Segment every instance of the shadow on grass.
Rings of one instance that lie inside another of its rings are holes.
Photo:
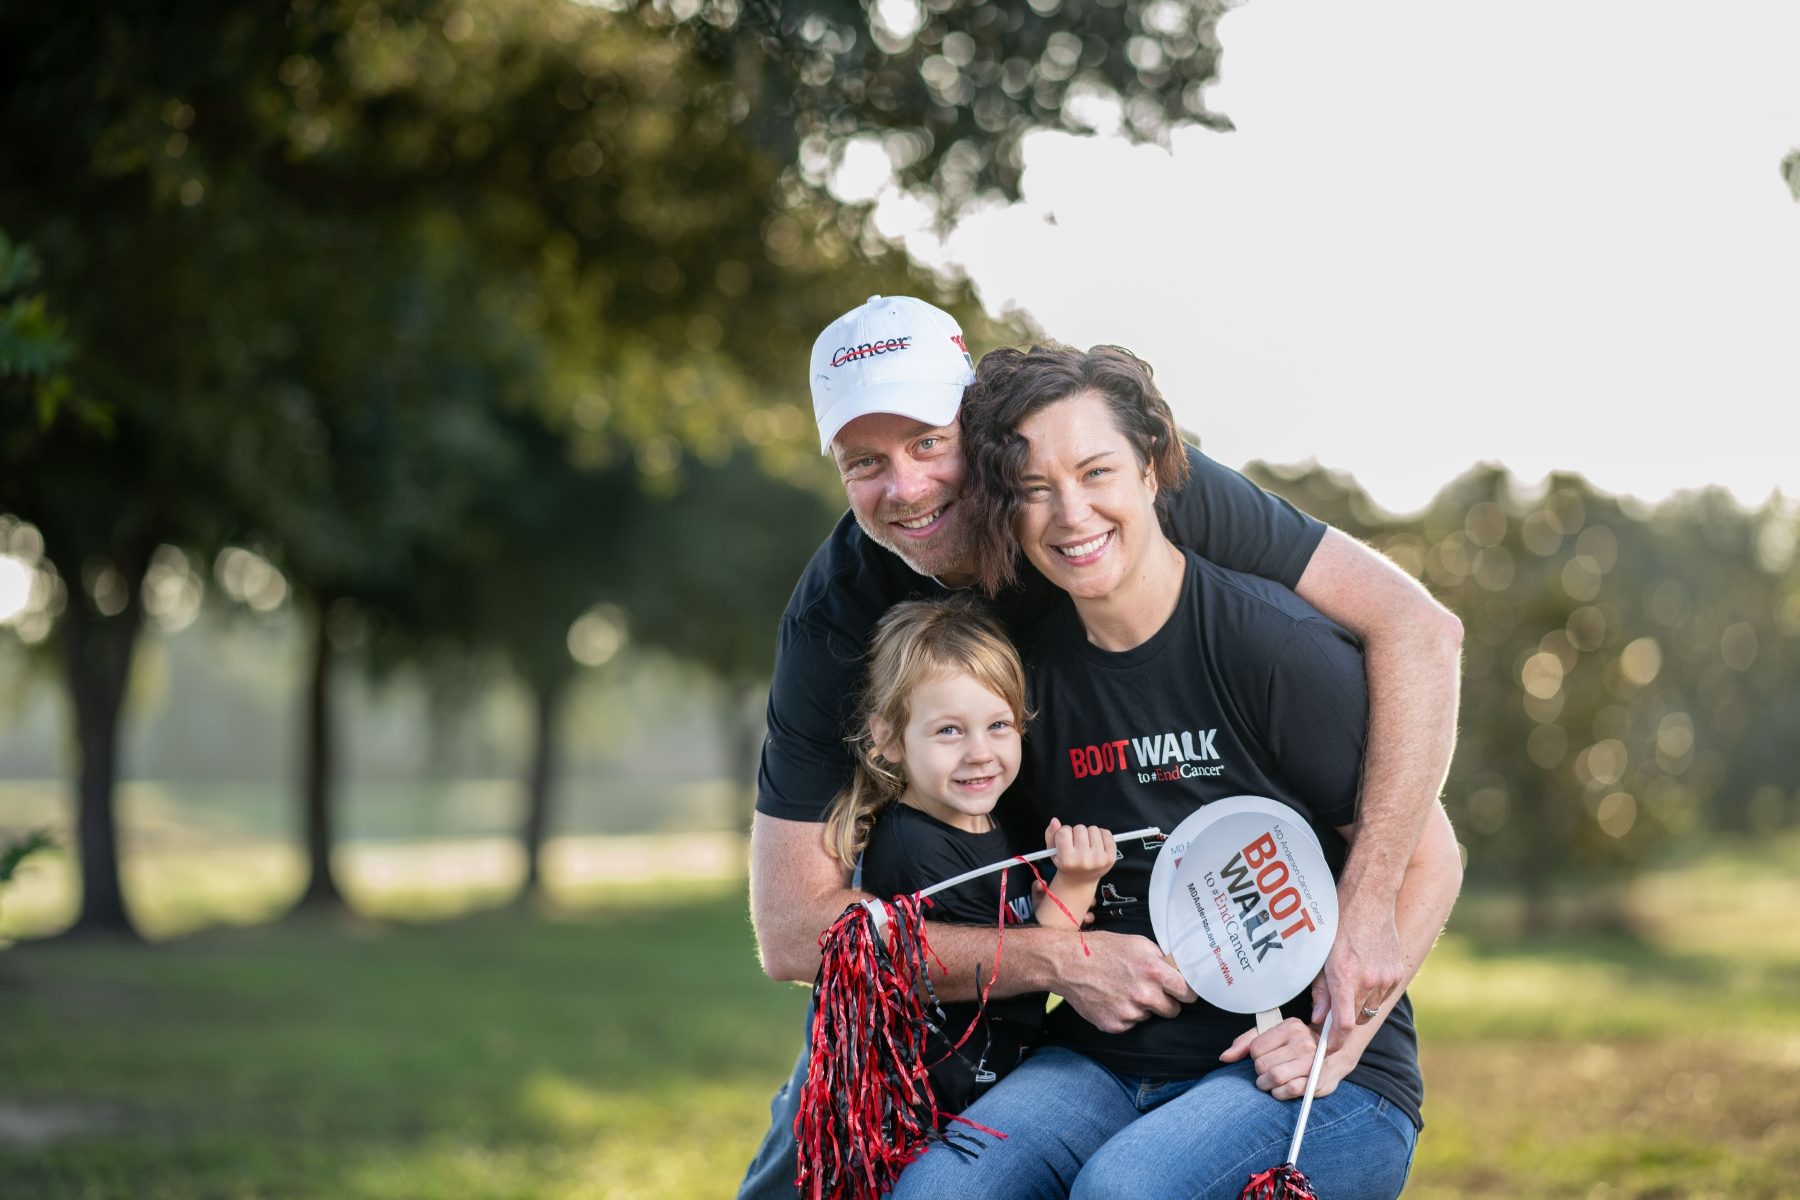
[[[600,1173],[630,1194],[717,1194],[747,1159],[766,1116],[762,1106],[798,1047],[805,993],[761,976],[740,895],[614,904],[583,913],[538,915],[512,908],[424,926],[304,914],[270,927],[215,931],[152,949],[94,944],[26,945],[3,956],[16,985],[0,993],[0,1102],[95,1114],[98,1127],[41,1145],[0,1147],[7,1196],[152,1195],[512,1196],[559,1193]]]

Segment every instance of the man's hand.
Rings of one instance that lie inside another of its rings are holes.
[[[1399,892],[1390,895],[1380,888],[1348,879],[1356,851],[1357,827],[1341,826],[1338,831],[1353,843],[1353,860],[1340,883],[1341,909],[1336,940],[1325,969],[1313,985],[1313,1018],[1316,1024],[1329,1009],[1336,1013],[1330,1042],[1332,1055],[1351,1042],[1366,1046],[1428,954],[1454,903],[1462,878],[1461,854],[1443,806],[1434,803],[1428,810],[1425,825],[1402,874]]]
[[[1316,1025],[1322,1022],[1327,1011],[1336,1012],[1329,1051],[1340,1050],[1347,1032],[1378,1017],[1386,1001],[1395,996],[1410,973],[1401,948],[1395,923],[1393,904],[1352,904],[1341,909],[1335,941],[1324,969],[1313,985],[1312,1021]]]
[[[1134,934],[1091,932],[1084,935],[1090,953],[1085,955],[1072,937],[1068,939],[1068,957],[1059,964],[1061,968],[1055,990],[1084,1017],[1102,1031],[1118,1034],[1153,1015],[1172,1017],[1179,1013],[1181,1004],[1194,1002],[1198,997],[1150,939]]]

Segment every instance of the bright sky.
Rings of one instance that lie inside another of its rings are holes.
[[[972,216],[941,247],[917,233],[907,243],[926,262],[945,254],[966,266],[991,312],[1022,307],[1053,337],[1078,344],[1118,341],[1149,359],[1180,417],[1222,461],[1318,462],[1351,471],[1382,505],[1409,512],[1476,461],[1501,461],[1529,484],[1553,469],[1579,470],[1599,487],[1655,500],[1675,490],[1724,483],[1746,504],[1800,492],[1800,212],[1778,166],[1800,139],[1800,5],[1759,0],[1565,0],[1499,7],[1426,0],[1256,0],[1223,19],[1224,71],[1211,105],[1233,118],[1238,132],[1183,131],[1169,152],[1104,138],[1039,135],[1029,145],[1022,203]],[[907,228],[909,207],[891,194],[878,213],[890,230]]]

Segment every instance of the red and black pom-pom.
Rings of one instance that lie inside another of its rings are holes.
[[[925,932],[921,901],[901,896],[883,905],[887,915],[885,936],[866,905],[852,904],[821,937],[822,964],[817,982],[809,1066],[795,1128],[799,1146],[798,1194],[811,1200],[873,1200],[891,1189],[904,1167],[923,1152],[940,1118],[927,1075],[926,1042],[936,1001],[929,988],[927,961],[933,957]]]
[[[1240,1195],[1240,1200],[1318,1200],[1317,1194],[1305,1175],[1292,1164],[1285,1164],[1252,1175]]]
[[[978,1012],[961,1032],[943,1027],[945,1015],[932,984],[928,962],[945,972],[927,939],[923,909],[932,902],[921,894],[852,905],[820,936],[821,966],[815,985],[810,1060],[794,1127],[799,1147],[798,1192],[807,1200],[876,1200],[892,1189],[904,1168],[926,1150],[933,1139],[959,1140],[951,1125],[1002,1139],[1007,1135],[939,1108],[928,1073],[945,1056],[957,1054],[978,1027],[1000,965],[1004,928],[1008,915],[1006,874],[1002,873],[996,917],[1002,933],[987,980],[978,989]],[[1041,883],[1043,878],[1029,862],[1025,863]],[[939,1039],[934,1059],[933,1034]]]

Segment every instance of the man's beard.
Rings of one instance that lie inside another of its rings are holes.
[[[878,514],[874,529],[858,512],[857,520],[866,535],[879,545],[897,555],[916,573],[933,577],[966,573],[966,561],[972,548],[958,500],[944,528],[927,541],[922,542],[899,537],[890,526],[890,521],[912,519],[934,510],[930,508],[909,514]]]

